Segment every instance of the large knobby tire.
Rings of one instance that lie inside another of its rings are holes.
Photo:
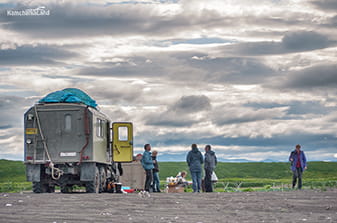
[[[61,193],[72,193],[73,191],[73,187],[71,185],[67,185],[65,186],[61,186],[61,187],[60,190],[61,188]]]
[[[50,193],[55,191],[50,188],[48,184],[44,184],[40,182],[33,182],[32,189],[33,187],[33,192],[36,193],[47,193],[45,192]]]
[[[86,183],[86,192],[89,193],[99,193],[100,187],[100,176],[98,167],[95,167],[95,176],[93,181],[90,181]]]
[[[107,176],[106,169],[104,167],[100,167],[99,169],[100,177],[100,186],[99,190],[100,194],[101,192],[105,192],[106,191],[107,181]]]
[[[48,191],[48,193],[54,193],[55,191],[55,186],[49,186]]]
[[[33,182],[32,184],[33,192],[36,193],[42,193],[42,189],[41,184],[40,182]]]

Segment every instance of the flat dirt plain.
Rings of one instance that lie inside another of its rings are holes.
[[[35,194],[31,192],[17,193],[0,193],[0,222],[8,223],[15,222],[71,223],[76,222],[135,222],[139,223],[164,222],[191,222],[195,223],[220,222],[337,222],[337,189],[329,189],[326,191],[310,190],[275,192],[246,192],[224,193],[201,193],[197,194],[189,193],[155,193],[143,196],[139,193],[123,194],[97,194],[77,193],[63,194],[58,192],[51,194]]]

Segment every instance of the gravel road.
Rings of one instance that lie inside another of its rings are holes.
[[[137,193],[125,194],[111,194],[107,193],[101,194],[74,193],[66,194],[59,193],[47,194],[35,194],[31,192],[0,194],[0,222],[9,223],[34,222],[53,223],[94,222],[135,222],[139,223],[162,222],[189,222],[193,223],[220,222],[327,222],[337,222],[337,189],[324,191],[312,190],[277,192],[248,192],[226,193],[201,193],[197,194],[189,193],[153,193],[148,196]]]

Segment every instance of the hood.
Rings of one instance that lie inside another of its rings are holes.
[[[211,151],[206,152],[209,154],[213,156],[214,154],[215,156],[215,152],[210,150]]]
[[[200,151],[199,150],[196,146],[196,148],[192,148],[192,152],[196,153]]]

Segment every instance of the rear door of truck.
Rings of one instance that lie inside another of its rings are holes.
[[[113,154],[113,161],[118,162],[131,162],[133,159],[133,127],[132,123],[128,122],[116,122],[112,124],[113,138],[112,146]]]

